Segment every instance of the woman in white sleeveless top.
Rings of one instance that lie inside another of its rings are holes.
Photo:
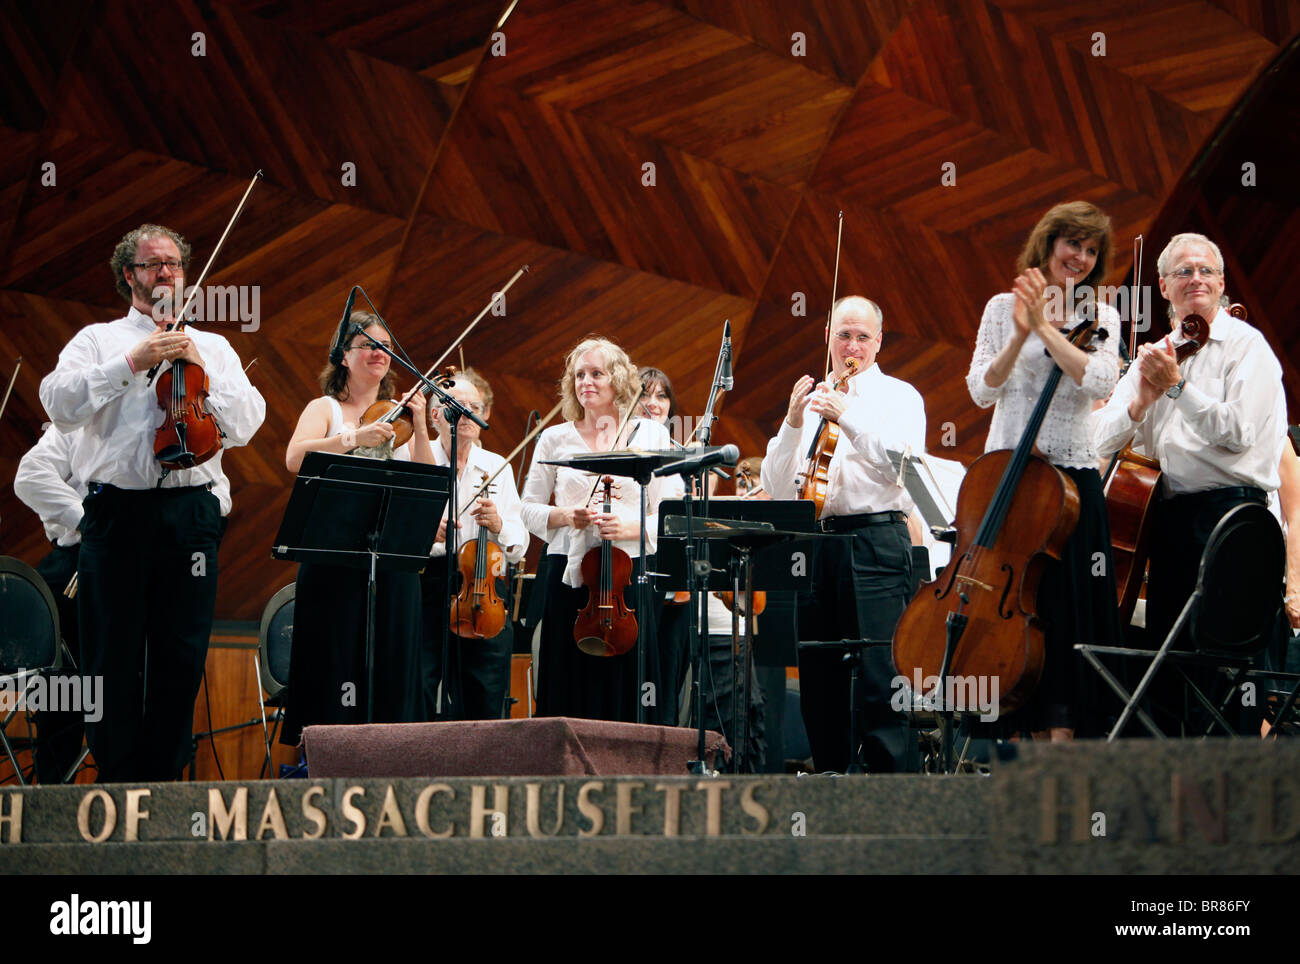
[[[314,724],[365,722],[367,701],[365,647],[367,573],[362,569],[303,563],[298,570],[285,725],[280,742],[297,745],[303,727]],[[365,332],[354,334],[339,363],[331,360],[319,377],[324,395],[310,402],[302,412],[286,453],[286,467],[297,473],[306,454],[313,451],[433,463],[433,455],[428,434],[423,393],[416,393],[409,405],[413,414],[414,434],[410,442],[392,450],[393,428],[387,424],[359,425],[370,404],[397,396],[388,355],[370,346],[371,339],[391,347],[391,337],[375,315],[355,311],[352,318]],[[374,721],[407,722],[423,719],[420,648],[421,621],[419,575],[415,573],[381,572],[377,578]]]

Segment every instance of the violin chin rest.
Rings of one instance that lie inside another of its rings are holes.
[[[577,646],[580,650],[588,655],[602,657],[609,655],[608,648],[603,638],[597,637],[585,637],[576,641]]]
[[[155,453],[156,460],[173,469],[185,469],[192,468],[195,464],[195,455],[179,445],[170,445]]]

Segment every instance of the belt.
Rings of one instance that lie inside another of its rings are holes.
[[[141,489],[124,489],[108,483],[104,483],[92,480],[87,483],[87,489],[88,495],[98,495],[104,492],[112,492],[143,495],[152,494],[185,493],[199,491],[211,491],[215,485],[215,481],[210,481],[204,484],[193,486]]]
[[[1216,502],[1239,500],[1267,504],[1267,495],[1263,489],[1252,486],[1231,486],[1173,496],[1163,500],[1163,504],[1181,507],[1194,506]]]
[[[869,526],[896,523],[905,523],[907,518],[906,514],[897,510],[870,513],[830,517],[819,520],[818,524],[822,532],[844,532]]]

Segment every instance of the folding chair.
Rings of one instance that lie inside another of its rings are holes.
[[[35,680],[42,674],[62,669],[64,652],[61,640],[58,610],[50,589],[36,571],[22,561],[9,557],[0,557],[0,624],[5,630],[0,636],[0,689],[16,694],[15,703],[0,721],[0,742],[20,785],[28,785],[16,755],[20,750],[33,748],[29,740],[22,740],[16,749],[5,731],[21,707],[26,709],[26,698]]]
[[[1153,737],[1166,738],[1140,704],[1159,668],[1168,661],[1182,677],[1189,691],[1212,717],[1207,736],[1216,724],[1235,734],[1222,713],[1227,701],[1217,707],[1183,671],[1182,665],[1210,666],[1230,672],[1229,700],[1241,680],[1256,676],[1255,656],[1272,637],[1277,612],[1282,603],[1285,551],[1280,529],[1271,513],[1262,505],[1249,503],[1234,507],[1216,525],[1202,555],[1197,585],[1158,651],[1080,644],[1075,647],[1126,705],[1107,739],[1112,742],[1135,714]],[[1098,654],[1149,660],[1150,665],[1131,695],[1098,659]],[[1176,651],[1171,647],[1186,625],[1189,629],[1189,638],[1196,652]],[[1268,677],[1300,679],[1300,675],[1271,672]]]

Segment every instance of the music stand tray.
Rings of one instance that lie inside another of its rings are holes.
[[[377,600],[376,575],[379,570],[415,572],[426,566],[442,514],[448,502],[451,468],[397,460],[380,461],[361,457],[314,452],[306,454],[272,549],[272,558],[368,570],[366,645],[367,689],[367,722],[373,721],[375,607]]]

